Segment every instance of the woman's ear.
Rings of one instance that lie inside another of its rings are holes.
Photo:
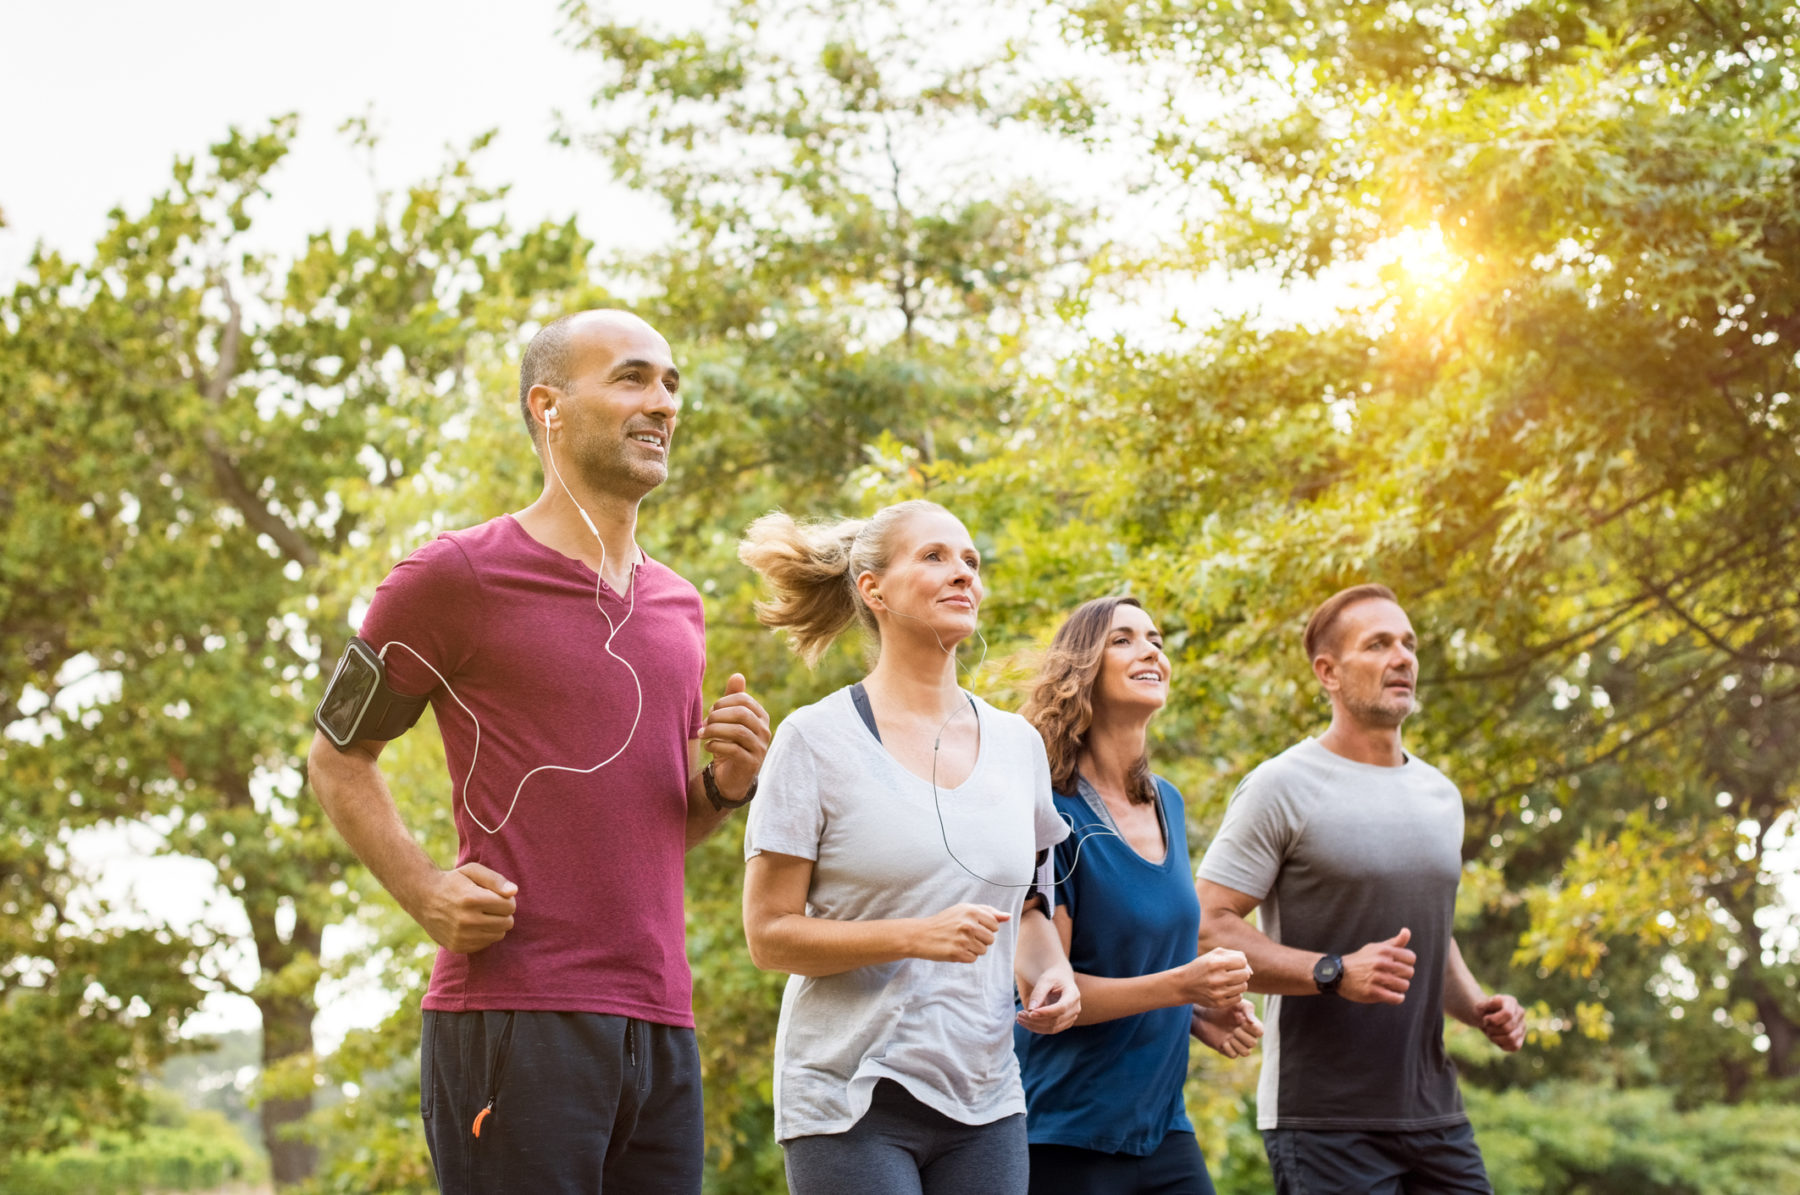
[[[865,605],[872,609],[885,609],[882,599],[878,580],[873,572],[865,571],[856,578],[856,587]]]

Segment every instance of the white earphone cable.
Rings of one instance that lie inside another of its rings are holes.
[[[1036,879],[1026,883],[994,881],[972,869],[957,856],[949,841],[936,778],[938,758],[942,735],[949,725],[966,707],[975,710],[972,703],[958,702],[935,734],[933,746],[931,784],[934,807],[945,851],[957,866],[976,879],[999,888],[1035,888],[1041,886]],[[940,647],[965,673],[973,690],[975,672],[984,664],[989,644],[977,626],[975,633],[982,643],[982,652],[973,670],[963,665],[956,657],[954,649],[945,645],[938,631],[925,619],[899,610],[885,600],[882,607],[892,614],[924,623],[931,630]],[[1095,837],[1109,836],[1125,840],[1116,830],[1098,826],[1092,831],[1079,837],[1068,870],[1062,878],[1048,881],[1054,887],[1066,883],[1074,874],[1086,841]],[[1074,833],[1074,821],[1059,810],[1057,814]]]
[[[600,545],[601,559],[596,575],[594,599],[596,607],[610,629],[603,647],[606,653],[623,665],[632,677],[637,697],[637,705],[630,729],[621,745],[602,761],[586,768],[552,764],[543,764],[531,769],[519,782],[504,815],[494,827],[488,827],[475,813],[468,795],[479,754],[480,740],[480,721],[456,693],[442,673],[414,648],[402,641],[390,641],[380,648],[379,655],[385,660],[389,647],[403,647],[429,669],[469,718],[474,728],[474,739],[469,766],[462,785],[462,805],[471,822],[490,835],[497,834],[508,822],[516,809],[526,783],[541,771],[559,771],[579,775],[591,774],[617,759],[632,742],[643,712],[644,700],[641,679],[633,666],[613,649],[613,640],[628,623],[635,610],[635,583],[638,563],[633,564],[627,587],[628,610],[616,626],[600,601],[607,547],[593,522],[563,481],[555,463],[546,426],[545,448],[551,471]]]

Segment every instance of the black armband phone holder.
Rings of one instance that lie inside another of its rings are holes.
[[[352,636],[313,716],[314,725],[341,751],[360,740],[392,740],[415,724],[429,700],[426,696],[408,696],[394,692],[386,683],[384,660],[367,642]]]

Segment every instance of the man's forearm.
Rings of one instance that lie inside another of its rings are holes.
[[[1323,955],[1277,944],[1235,912],[1207,907],[1202,918],[1199,947],[1202,952],[1219,947],[1240,951],[1244,954],[1253,972],[1248,989],[1257,993],[1291,995],[1317,995],[1318,989],[1313,977],[1313,967]]]
[[[703,775],[696,771],[690,778],[687,791],[687,812],[685,838],[685,849],[690,850],[706,839],[721,824],[732,814],[732,809],[715,809],[705,790]]]
[[[1485,997],[1485,993],[1467,965],[1453,937],[1446,959],[1443,1004],[1444,1012],[1461,1022],[1478,1028],[1482,1028],[1482,1016],[1479,1007]]]
[[[421,892],[439,869],[406,829],[374,758],[355,747],[342,752],[317,738],[308,758],[308,779],[325,812],[353,852],[408,914],[418,921]]]

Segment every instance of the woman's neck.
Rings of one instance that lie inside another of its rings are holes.
[[[1077,761],[1078,770],[1102,796],[1130,801],[1136,798],[1129,785],[1132,770],[1145,755],[1149,717],[1127,720],[1105,717],[1096,711],[1095,723],[1089,729]]]
[[[941,647],[927,634],[923,637],[890,634],[884,638],[878,661],[864,681],[865,688],[883,705],[892,710],[931,715],[944,712],[961,699],[955,656]]]

